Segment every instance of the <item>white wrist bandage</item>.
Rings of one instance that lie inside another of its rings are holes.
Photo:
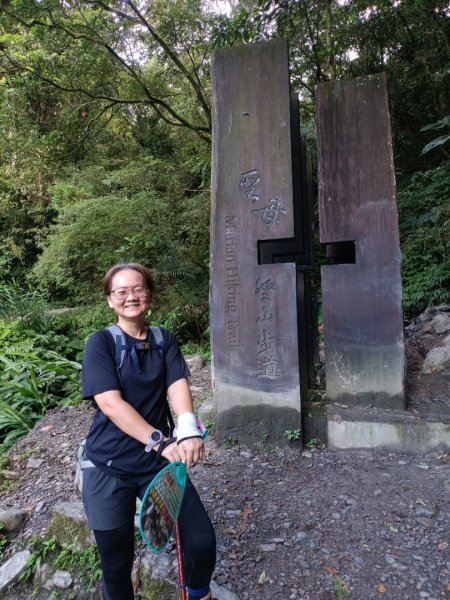
[[[198,437],[202,437],[202,429],[204,429],[194,414],[195,413],[188,412],[182,414],[178,416],[178,422],[174,434],[177,438],[177,443],[187,438]]]

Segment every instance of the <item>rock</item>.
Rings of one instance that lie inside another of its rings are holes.
[[[438,334],[442,334],[450,331],[450,314],[446,313],[438,313],[433,319],[431,323],[434,330]]]
[[[24,571],[31,553],[28,549],[15,554],[0,567],[0,594],[13,584]]]
[[[224,586],[219,586],[215,581],[211,581],[210,588],[211,586],[212,595],[215,600],[239,600],[239,597],[234,593]]]
[[[85,548],[95,543],[94,536],[87,526],[86,518],[83,506],[81,502],[65,502],[57,504],[54,508],[52,518],[47,533],[48,537],[55,537],[59,544],[73,544],[81,548]]]
[[[424,361],[421,372],[424,374],[430,374],[436,372],[441,371],[450,366],[450,345],[445,345],[432,348],[428,353]]]
[[[0,529],[13,534],[19,532],[27,516],[27,512],[21,509],[10,509],[5,511],[0,512]]]
[[[73,583],[73,580],[70,574],[64,571],[57,570],[44,584],[44,587],[49,590],[56,588],[61,589],[67,589],[71,587]]]
[[[177,576],[173,569],[171,560],[167,553],[163,553],[158,555],[148,552],[142,557],[139,568],[139,576],[142,586],[143,596],[150,598],[158,598],[165,599],[172,598],[178,586],[175,583]]]
[[[202,404],[199,408],[198,413],[199,418],[205,423],[208,421],[210,422],[214,422],[216,414],[214,406],[213,397],[211,396],[204,400]]]
[[[27,462],[27,468],[32,469],[36,469],[40,467],[44,461],[44,459],[29,458]]]
[[[270,543],[268,544],[260,544],[259,547],[261,551],[266,552],[274,552],[276,549],[276,544],[274,543]]]
[[[184,357],[190,371],[192,373],[199,371],[204,367],[206,362],[205,358],[200,355],[193,355],[189,356]]]

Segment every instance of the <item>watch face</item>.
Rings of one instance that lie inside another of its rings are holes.
[[[158,442],[160,441],[162,436],[160,431],[155,431],[151,434],[151,438],[154,442]]]

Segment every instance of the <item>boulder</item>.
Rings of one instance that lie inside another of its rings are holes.
[[[51,521],[47,533],[48,537],[54,537],[60,545],[67,544],[72,544],[82,549],[86,548],[95,543],[94,536],[88,527],[82,502],[65,502],[57,504],[54,508]]]
[[[0,530],[6,531],[9,534],[15,534],[19,532],[22,527],[27,516],[27,511],[20,509],[9,509],[4,511],[0,512]]]
[[[21,574],[25,571],[28,560],[31,554],[30,550],[25,550],[16,553],[0,567],[0,595],[18,580]]]
[[[422,368],[422,374],[429,374],[450,369],[450,334],[443,339],[440,345],[435,346],[430,350],[425,358]]]
[[[442,334],[446,333],[450,331],[450,313],[438,313],[431,322],[431,324],[436,334]]]
[[[184,357],[191,373],[193,373],[199,371],[204,368],[206,361],[204,357],[200,355],[189,355],[191,356],[186,356]]]

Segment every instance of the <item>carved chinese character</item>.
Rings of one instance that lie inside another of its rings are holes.
[[[261,212],[264,224],[268,225],[277,224],[280,219],[280,213],[287,214],[286,209],[280,207],[281,201],[277,199],[271,199],[267,206],[259,209],[253,209],[253,213]]]
[[[269,351],[271,349],[272,345],[272,340],[274,336],[269,332],[265,330],[263,330],[261,334],[258,337],[258,345],[259,347],[258,354],[262,354]]]
[[[259,370],[258,376],[278,377],[280,374],[280,370],[278,362],[272,354],[270,357],[263,359],[257,361]]]
[[[241,174],[239,185],[244,191],[246,195],[253,203],[259,200],[259,196],[256,191],[256,186],[260,183],[259,170],[251,170],[251,171]]]

